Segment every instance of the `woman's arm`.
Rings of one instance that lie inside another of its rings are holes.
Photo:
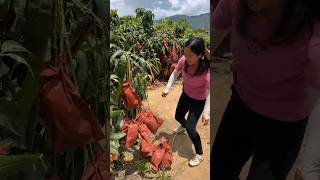
[[[205,106],[204,105],[203,115],[205,119],[205,120],[209,120],[210,118],[210,94],[209,94],[206,99]]]
[[[176,69],[175,69],[170,76],[169,80],[166,87],[163,91],[165,94],[168,94],[170,90],[170,89],[174,83],[177,78],[178,78],[181,73],[182,72],[178,70]]]

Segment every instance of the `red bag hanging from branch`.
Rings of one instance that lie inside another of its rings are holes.
[[[125,82],[123,85],[123,97],[125,104],[126,109],[129,110],[137,107],[142,105],[141,99],[138,96],[132,87],[132,86],[129,82]]]
[[[57,154],[62,152],[68,148],[72,148],[96,142],[105,137],[93,113],[86,103],[81,97],[78,91],[66,73],[64,58],[60,57],[58,66],[56,67],[49,66],[44,68],[40,73],[43,82],[43,86],[41,92],[41,111],[44,117],[46,129],[47,128],[52,139],[54,153]]]

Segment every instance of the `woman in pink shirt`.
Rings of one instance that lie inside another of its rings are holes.
[[[183,83],[183,91],[178,103],[176,111],[175,118],[180,124],[181,126],[176,129],[176,133],[182,133],[186,131],[195,147],[196,153],[193,159],[189,160],[189,166],[196,166],[200,164],[203,159],[202,156],[203,153],[200,136],[196,130],[196,126],[199,119],[203,111],[202,122],[203,120],[204,125],[208,124],[210,117],[210,67],[209,54],[207,49],[206,49],[204,40],[201,38],[195,38],[187,41],[185,47],[184,52],[184,56],[180,59],[176,68],[171,75],[168,82],[167,86],[164,90],[162,96],[166,97],[168,93],[176,78],[182,73]],[[185,119],[185,115],[189,112],[187,119]]]
[[[243,166],[249,158],[253,157],[248,179],[253,180],[284,180],[292,167],[300,150],[310,112],[308,88],[320,89],[320,26],[318,12],[317,0],[221,0],[213,14],[213,47],[215,48],[225,34],[231,31],[231,50],[235,59],[233,64],[234,82],[232,89],[232,96],[222,118],[214,143],[211,155],[211,180],[232,180],[239,179],[239,175]]]

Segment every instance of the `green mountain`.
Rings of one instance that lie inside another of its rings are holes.
[[[194,16],[178,15],[176,15],[168,17],[167,18],[175,22],[177,22],[181,20],[182,19],[186,20],[194,30],[202,29],[207,30],[209,31],[210,21],[210,15],[209,13],[205,13],[203,14],[198,15]],[[154,21],[157,23],[159,23],[164,19],[162,19]]]

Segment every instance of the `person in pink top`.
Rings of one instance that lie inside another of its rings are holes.
[[[184,56],[180,58],[180,59],[176,68],[173,72],[170,77],[167,85],[162,94],[163,98],[167,96],[171,87],[178,76],[182,73],[183,83],[183,91],[178,103],[176,111],[175,118],[180,124],[181,126],[176,129],[176,133],[182,133],[186,131],[195,147],[196,153],[193,159],[189,160],[189,166],[196,166],[200,164],[203,159],[202,156],[203,153],[200,136],[196,129],[197,123],[203,111],[202,120],[205,126],[208,124],[210,117],[210,60],[209,51],[206,49],[204,40],[201,38],[195,38],[187,41],[185,47],[184,52]],[[189,111],[187,119],[184,118]]]
[[[223,36],[231,32],[231,48],[234,58],[232,69],[234,76],[234,83],[232,87],[232,95],[223,116],[213,144],[211,155],[211,180],[237,180],[242,168],[249,158],[253,157],[248,179],[253,180],[285,180],[297,157],[303,140],[310,111],[308,89],[320,89],[320,25],[318,11],[317,0],[221,0],[213,14],[212,26],[213,30],[213,48],[217,47]]]

